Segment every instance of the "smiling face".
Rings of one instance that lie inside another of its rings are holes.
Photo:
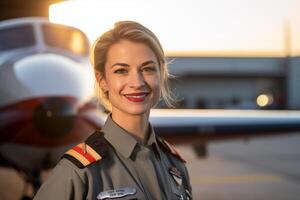
[[[159,65],[155,55],[151,49],[146,45],[142,43],[132,42],[128,40],[122,40],[119,42],[114,44],[109,48],[105,65],[105,77],[96,74],[100,86],[103,90],[108,92],[108,98],[112,106],[112,114],[115,115],[124,115],[122,116],[149,114],[150,109],[158,102],[160,95],[160,80]]]

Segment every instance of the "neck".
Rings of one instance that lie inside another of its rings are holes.
[[[113,121],[117,123],[117,124],[128,132],[130,133],[140,140],[141,140],[143,144],[146,142],[148,136],[149,112],[141,115],[127,115],[129,114],[124,115],[124,113],[116,112],[112,111],[112,117]]]

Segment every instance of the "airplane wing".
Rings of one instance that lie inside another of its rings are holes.
[[[151,114],[151,121],[157,133],[166,139],[176,144],[196,144],[200,142],[203,143],[215,140],[220,140],[238,138],[247,138],[278,134],[288,134],[288,133],[300,131],[300,111],[267,110],[198,110],[190,109],[192,110],[174,109],[154,109]]]
[[[175,144],[184,144],[189,145],[209,142],[215,140],[221,140],[239,138],[247,138],[259,137],[269,135],[294,133],[298,131],[300,134],[300,111],[272,110],[226,110],[222,109],[218,110],[188,109],[152,109],[150,116],[150,120],[157,134]],[[95,111],[93,112],[88,112],[84,114],[86,120],[94,123],[98,127],[102,127],[107,115],[99,111]]]

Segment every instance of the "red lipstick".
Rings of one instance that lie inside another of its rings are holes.
[[[129,101],[136,102],[143,102],[148,94],[149,93],[142,92],[140,93],[132,93],[124,95]]]

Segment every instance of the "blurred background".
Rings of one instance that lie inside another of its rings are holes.
[[[221,108],[252,109],[300,109],[299,77],[300,33],[300,17],[298,13],[299,0],[289,0],[285,1],[279,0],[250,1],[224,0],[200,1],[193,0],[181,1],[145,1],[129,0],[125,1],[117,0],[108,1],[104,0],[66,1],[45,0],[41,1],[29,0],[27,1],[1,1],[1,14],[0,19],[5,19],[28,16],[41,16],[48,17],[53,22],[77,27],[86,33],[91,43],[105,30],[113,25],[116,20],[134,20],[144,24],[156,33],[166,51],[170,64],[170,72],[177,77],[171,84],[175,95],[179,101],[179,108],[206,108],[210,109]],[[162,103],[159,107],[165,107]]]
[[[48,18],[51,22],[76,27],[86,34],[90,44],[104,31],[111,27],[116,20],[134,20],[140,22],[152,30],[159,38],[165,50],[169,63],[169,71],[177,78],[171,79],[171,87],[178,101],[178,108],[187,109],[215,109],[300,110],[300,0],[184,0],[161,1],[157,0],[146,1],[138,0],[74,0],[70,1],[48,0],[1,0],[0,5],[0,21],[14,18],[39,16]],[[288,135],[259,139],[215,142],[208,144],[209,156],[205,159],[199,158],[190,146],[177,146],[187,160],[193,187],[194,199],[220,200],[225,199],[297,199],[300,195],[300,136],[296,135]],[[20,195],[24,189],[24,184],[19,176],[11,170],[5,168],[0,170],[0,174],[3,178],[0,182],[0,199],[19,199]],[[158,108],[166,108],[165,103],[159,103]]]
[[[170,62],[170,72],[179,79],[172,82],[173,91],[178,98],[180,108],[204,108],[213,109],[220,108],[251,109],[300,109],[300,94],[297,90],[299,82],[299,72],[300,38],[300,17],[298,13],[299,1],[295,0],[284,1],[280,0],[249,1],[225,0],[201,1],[192,0],[182,1],[139,1],[135,0],[123,1],[76,1],[57,4],[50,7],[49,17],[51,21],[77,27],[86,32],[91,41],[118,20],[134,20],[143,23],[157,34],[163,45]]]

